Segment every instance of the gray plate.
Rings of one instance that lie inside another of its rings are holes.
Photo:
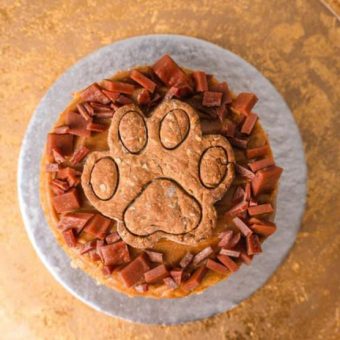
[[[285,102],[270,82],[253,67],[236,55],[222,48],[208,42],[190,37],[171,35],[150,35],[132,38],[114,43],[97,51],[83,59],[72,67],[57,80],[42,99],[32,118],[23,141],[19,162],[18,177],[18,187],[21,211],[28,234],[40,258],[55,278],[70,292],[84,302],[97,310],[113,316],[136,322],[164,324],[182,323],[207,317],[231,309],[247,298],[263,285],[285,258],[295,239],[304,209],[306,192],[306,169],[302,144],[300,135],[291,113]],[[129,298],[103,286],[98,286],[93,279],[80,270],[71,268],[69,259],[58,245],[44,217],[39,198],[39,166],[47,133],[52,127],[59,114],[66,106],[71,99],[71,94],[93,82],[108,77],[117,71],[142,64],[149,64],[168,52],[178,63],[189,68],[203,70],[208,73],[217,74],[220,80],[226,80],[235,92],[244,91],[255,92],[260,99],[255,111],[259,113],[262,124],[269,135],[277,163],[285,168],[278,197],[277,216],[278,231],[264,244],[264,253],[256,257],[251,266],[242,266],[240,270],[229,279],[210,288],[202,294],[174,300],[164,299],[160,301],[146,298]]]

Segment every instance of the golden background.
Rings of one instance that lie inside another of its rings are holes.
[[[339,232],[340,208],[339,191],[340,71],[340,33],[336,13],[340,13],[339,0],[329,0],[331,11],[318,0],[188,1],[30,1],[0,0],[0,158],[2,169],[0,173],[1,206],[0,231],[0,337],[4,339],[182,339],[336,339],[339,334]],[[77,300],[63,289],[47,271],[36,255],[26,235],[18,208],[16,189],[16,170],[20,144],[33,111],[46,91],[57,78],[80,58],[97,49],[119,39],[147,33],[176,33],[202,38],[226,48],[239,55],[259,69],[273,83],[289,104],[302,134],[309,171],[307,205],[300,232],[295,245],[285,262],[263,288],[233,310],[205,320],[176,326],[151,326],[129,323],[100,314]]]

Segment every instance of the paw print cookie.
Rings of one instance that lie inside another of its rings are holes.
[[[233,150],[227,139],[220,135],[202,135],[199,116],[189,104],[178,100],[165,100],[151,113],[150,117],[145,117],[139,107],[133,104],[123,106],[114,113],[108,135],[109,152],[93,152],[88,156],[81,178],[82,187],[87,198],[96,209],[104,215],[117,221],[117,230],[122,239],[131,246],[138,248],[152,247],[159,239],[166,239],[193,246],[210,235],[216,224],[217,214],[213,204],[224,195],[231,185],[234,178],[234,155]]]

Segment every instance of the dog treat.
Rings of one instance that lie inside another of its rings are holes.
[[[53,231],[61,236],[56,238],[74,262],[99,282],[130,296],[141,296],[157,298],[177,298],[200,292],[236,271],[242,263],[250,265],[253,257],[262,251],[261,243],[276,231],[276,225],[270,219],[274,217],[275,198],[282,169],[275,164],[268,138],[261,126],[261,112],[254,114],[253,109],[258,100],[255,94],[248,92],[234,94],[225,81],[221,81],[201,70],[184,69],[166,54],[151,65],[132,68],[128,71],[121,71],[112,77],[93,84],[75,94],[74,99],[59,117],[47,138],[46,151],[42,166],[42,202]]]

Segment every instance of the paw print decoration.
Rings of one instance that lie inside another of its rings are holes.
[[[226,192],[234,179],[234,156],[232,148],[227,139],[219,135],[202,135],[199,116],[191,106],[178,100],[168,100],[161,103],[147,119],[139,108],[133,104],[124,106],[117,110],[112,120],[108,136],[109,151],[91,153],[85,164],[81,180],[82,186],[86,196],[93,206],[103,214],[117,221],[117,231],[125,242],[136,248],[151,248],[159,239],[168,239],[182,244],[194,245],[211,235],[216,223],[217,215],[214,205]]]

